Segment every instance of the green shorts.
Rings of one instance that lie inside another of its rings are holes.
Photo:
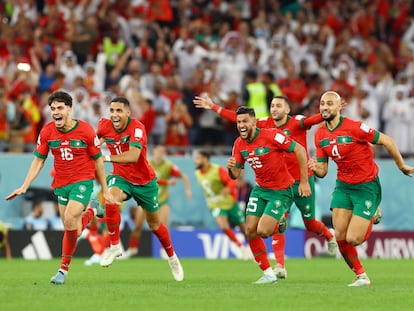
[[[315,180],[313,175],[308,177],[308,182],[309,182],[312,194],[311,195],[307,197],[303,197],[299,195],[299,181],[295,182],[292,187],[293,189],[294,202],[300,211],[303,219],[306,220],[310,220],[315,219]]]
[[[219,216],[223,216],[227,217],[229,222],[232,226],[236,226],[245,222],[245,218],[244,211],[240,208],[238,203],[236,202],[235,202],[232,208],[228,210],[223,210],[219,208],[214,208],[210,210],[212,216],[215,218]]]
[[[58,188],[54,190],[55,195],[57,195],[59,204],[66,206],[70,200],[76,201],[82,203],[85,207],[89,204],[92,194],[94,187],[94,180],[85,180],[75,183],[74,183]]]
[[[246,208],[246,215],[261,217],[264,213],[278,220],[289,210],[293,202],[293,189],[292,187],[282,190],[278,190],[268,189],[255,185],[250,195],[248,204]]]
[[[368,182],[352,185],[354,184],[348,184],[337,180],[331,203],[331,209],[336,208],[344,208],[353,211],[353,214],[369,220],[373,217],[381,201],[382,193],[381,185],[378,176],[375,180]]]
[[[113,187],[117,187],[123,191],[128,197],[123,201],[126,201],[133,198],[139,206],[150,212],[155,212],[159,210],[160,206],[158,200],[158,188],[157,179],[155,178],[147,184],[141,185],[135,185],[123,178],[118,175],[107,175],[107,183],[109,188]]]

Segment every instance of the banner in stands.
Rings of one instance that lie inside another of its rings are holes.
[[[241,258],[240,250],[220,230],[172,229],[171,236],[178,255],[182,258],[197,258],[216,259]],[[31,231],[9,230],[9,240],[13,258],[22,257],[29,260],[59,258],[61,254],[62,231]],[[367,242],[357,248],[361,258],[398,259],[414,259],[414,231],[374,231]],[[288,258],[308,258],[324,256],[328,256],[326,243],[324,239],[310,232],[299,229],[287,229],[286,234],[286,242],[285,253]],[[153,237],[151,232],[144,230],[140,241],[138,256],[160,258],[162,254],[160,245],[157,239]],[[90,257],[93,253],[89,243],[85,240],[80,240],[75,253],[75,257]],[[129,230],[124,230],[121,234],[122,245],[125,250],[128,246]],[[270,259],[274,258],[271,242],[271,238],[265,239]],[[244,235],[237,231],[237,236],[244,242]],[[337,258],[341,257],[338,251]]]
[[[177,254],[182,258],[199,258],[216,259],[241,258],[242,255],[239,248],[229,240],[227,236],[219,230],[209,230],[182,229],[178,230],[171,230],[171,235]],[[303,230],[286,230],[286,256],[291,257],[304,257],[303,247],[304,241],[304,237]],[[153,239],[153,248],[152,252],[154,257],[160,257],[160,245],[157,239]],[[273,249],[271,245],[272,239],[270,238],[265,239],[269,255],[270,258],[274,259]],[[241,241],[245,241],[243,234],[241,232],[237,232],[237,236]]]
[[[9,239],[12,255],[14,258],[22,257],[29,260],[44,259],[46,260],[55,257],[59,258],[61,256],[63,231],[51,231],[53,230],[41,231],[15,230],[9,230]],[[138,256],[151,257],[152,255],[152,234],[148,231],[143,231],[140,242]],[[90,257],[93,253],[93,252],[87,240],[79,240],[74,257]],[[124,248],[128,248],[129,231],[125,230],[121,234],[122,243]]]
[[[397,259],[414,259],[414,232],[410,231],[375,231],[371,233],[369,240],[358,247],[358,253],[361,259],[362,258]],[[305,236],[304,253],[306,258],[311,258],[317,256],[326,255],[326,241],[322,238],[310,232],[306,231]],[[338,251],[337,257],[341,256]]]

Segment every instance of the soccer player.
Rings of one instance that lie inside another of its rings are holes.
[[[111,194],[120,201],[126,201],[132,197],[145,212],[150,231],[154,233],[167,253],[169,264],[175,281],[182,281],[184,277],[183,269],[174,249],[167,226],[160,222],[157,178],[153,169],[147,161],[147,135],[143,124],[139,121],[130,117],[131,113],[129,101],[124,97],[115,97],[110,104],[110,119],[103,118],[99,121],[97,134],[102,143],[105,142],[111,154],[104,156],[106,162],[113,162],[113,173],[106,178]],[[122,255],[122,249],[120,243],[120,204],[105,204],[106,212],[107,227],[111,242],[111,246],[105,253],[100,264],[104,267],[111,265],[114,259]]]
[[[307,158],[305,148],[291,139],[279,129],[275,128],[268,129],[258,128],[254,110],[243,106],[237,110],[237,128],[240,135],[234,143],[232,155],[227,162],[227,167],[231,178],[238,178],[246,160],[254,171],[256,184],[250,195],[246,211],[246,235],[255,260],[263,271],[263,275],[255,284],[273,283],[277,281],[277,277],[267,257],[267,250],[263,239],[272,235],[293,202],[293,189],[294,179],[289,172],[285,160],[285,153],[295,152],[300,170],[300,181],[298,187],[298,192],[301,197],[307,197],[311,195],[311,188],[308,181]]]
[[[51,282],[58,285],[65,284],[72,257],[75,251],[78,236],[94,216],[103,216],[103,211],[89,208],[83,213],[89,202],[93,191],[93,182],[96,177],[102,188],[105,200],[109,203],[116,203],[106,184],[104,166],[99,141],[92,126],[81,120],[72,119],[72,98],[67,92],[57,91],[48,96],[48,104],[51,110],[52,121],[45,125],[40,132],[34,152],[34,158],[23,184],[6,197],[6,200],[10,200],[17,196],[25,193],[30,185],[39,174],[50,150],[54,157],[54,168],[55,174],[52,184],[55,193],[58,197],[59,210],[64,226],[64,232],[62,244],[62,255],[61,264],[57,274],[51,278]]]
[[[152,157],[149,161],[149,163],[154,170],[157,176],[157,181],[159,188],[158,196],[160,205],[159,214],[160,221],[164,224],[168,226],[170,217],[169,192],[168,187],[176,184],[178,178],[182,179],[185,189],[186,197],[191,201],[192,195],[190,180],[187,175],[181,172],[181,170],[173,163],[166,158],[166,148],[162,145],[156,145],[152,152]],[[129,239],[129,246],[127,250],[123,255],[123,258],[128,258],[138,253],[138,246],[145,214],[141,212],[137,207],[135,215],[135,227]]]
[[[304,147],[307,152],[307,142],[306,138],[307,130],[314,125],[322,122],[322,118],[320,114],[310,117],[299,115],[290,116],[290,105],[287,97],[283,96],[276,96],[271,100],[270,110],[271,116],[261,118],[257,120],[257,127],[262,128],[277,128],[281,130],[288,136]],[[295,180],[293,187],[294,200],[295,204],[300,210],[305,227],[309,231],[313,232],[325,238],[328,246],[328,251],[331,256],[336,255],[337,249],[337,244],[333,234],[324,223],[315,218],[315,200],[314,177],[312,171],[308,168],[308,180],[311,187],[312,194],[308,197],[304,197],[299,194],[300,170],[297,159],[294,153],[286,153],[285,158],[289,172]],[[285,266],[285,255],[284,251],[285,245],[285,235],[276,231],[272,236],[272,245],[275,257],[276,263],[274,270],[278,278],[287,278],[287,272]],[[195,97],[194,103],[198,108],[211,109],[230,121],[236,122],[237,117],[236,112],[215,105],[208,96]]]
[[[241,232],[245,234],[245,220],[244,211],[239,207],[237,195],[237,181],[230,178],[229,174],[225,168],[219,165],[211,163],[209,153],[205,151],[197,151],[194,158],[196,169],[196,177],[204,192],[206,200],[207,206],[215,220],[218,226],[226,235],[231,241],[239,247],[242,259],[249,259],[250,255],[248,251],[241,241],[237,237],[231,225],[238,226]]]
[[[332,217],[335,234],[339,249],[346,263],[356,275],[355,280],[347,286],[368,286],[372,283],[358,257],[356,246],[361,244],[369,238],[374,220],[373,216],[376,211],[381,199],[381,187],[378,175],[378,167],[374,160],[374,152],[371,144],[383,145],[391,156],[399,169],[404,175],[412,176],[414,168],[406,165],[393,139],[361,122],[344,117],[340,114],[341,98],[337,92],[327,91],[320,98],[320,112],[325,123],[319,127],[315,134],[316,158],[312,158],[307,162],[315,175],[322,178],[328,173],[328,159],[331,158],[337,165],[337,180],[331,203]]]

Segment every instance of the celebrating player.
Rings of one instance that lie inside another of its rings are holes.
[[[171,185],[176,185],[177,179],[178,178],[182,179],[185,189],[185,194],[188,199],[192,199],[192,194],[190,181],[187,175],[181,172],[179,168],[166,158],[166,148],[162,145],[158,145],[153,148],[152,157],[149,161],[149,163],[154,170],[157,176],[157,181],[159,188],[159,192],[158,194],[160,207],[159,212],[160,221],[164,224],[168,226],[170,217],[169,192],[168,187]],[[138,253],[138,246],[145,217],[145,213],[142,212],[140,208],[135,208],[135,227],[131,234],[129,241],[129,246],[127,250],[123,255],[122,258],[128,258]]]
[[[78,236],[95,215],[104,216],[95,209],[88,209],[82,214],[89,202],[93,191],[93,183],[95,176],[101,185],[105,201],[112,204],[117,202],[110,193],[105,181],[105,173],[99,141],[91,125],[81,120],[72,119],[72,98],[67,92],[57,91],[49,96],[48,101],[51,111],[52,121],[45,125],[39,134],[33,160],[23,184],[6,197],[8,201],[19,195],[24,194],[40,172],[50,150],[54,157],[54,168],[55,174],[52,184],[55,193],[58,197],[59,210],[64,226],[64,232],[62,244],[62,256],[60,268],[57,273],[51,279],[52,283],[60,285],[65,283],[72,257],[75,251]]]
[[[111,155],[105,155],[105,161],[113,163],[113,173],[106,178],[111,194],[120,201],[126,201],[132,197],[145,211],[146,217],[150,230],[156,235],[168,256],[168,260],[174,279],[181,282],[184,278],[184,272],[173,246],[168,228],[160,221],[159,214],[158,187],[156,175],[153,169],[147,161],[147,137],[144,126],[141,122],[130,117],[131,113],[129,101],[123,97],[117,97],[111,100],[110,109],[110,119],[102,118],[98,126],[98,136],[102,142],[106,143]],[[120,245],[120,211],[119,204],[105,204],[108,231],[111,241],[111,245],[102,259],[100,265],[106,267],[111,265],[114,259],[122,255],[122,249]]]
[[[333,225],[335,230],[335,234],[339,249],[345,261],[356,275],[355,280],[348,286],[368,286],[372,283],[358,257],[357,247],[369,238],[374,220],[373,216],[379,206],[381,198],[381,187],[378,175],[378,167],[374,160],[374,153],[371,144],[384,145],[400,170],[406,175],[411,176],[414,171],[413,167],[406,165],[393,139],[386,135],[360,122],[341,116],[340,110],[341,104],[341,98],[338,93],[329,90],[320,97],[320,112],[325,122],[315,134],[316,158],[309,159],[308,164],[317,177],[324,177],[328,171],[328,159],[330,158],[337,163],[337,180],[331,203]]]
[[[252,252],[256,261],[264,273],[262,277],[254,283],[259,284],[276,282],[277,278],[267,257],[267,251],[263,239],[272,235],[286,212],[290,207],[293,201],[293,189],[294,179],[288,171],[284,153],[289,152],[294,152],[297,158],[300,169],[300,181],[298,187],[299,196],[306,197],[311,195],[311,190],[308,180],[307,159],[304,147],[292,140],[280,130],[275,128],[269,129],[257,128],[254,109],[244,107],[240,107],[237,112],[237,126],[240,136],[234,143],[232,157],[228,159],[227,166],[230,176],[235,179],[239,176],[246,160],[254,171],[256,184],[250,195],[246,211],[246,235]]]
[[[281,130],[288,136],[307,149],[306,132],[314,125],[323,122],[320,114],[311,117],[307,117],[300,115],[290,116],[290,105],[287,97],[283,96],[276,96],[271,100],[270,110],[271,116],[261,118],[257,120],[257,127],[262,128],[277,128]],[[298,188],[300,181],[300,170],[297,159],[294,153],[286,153],[285,158],[289,172],[295,180],[293,187],[294,201],[301,213],[304,224],[307,230],[322,236],[326,239],[328,247],[329,254],[335,255],[337,251],[337,243],[332,233],[325,224],[315,218],[315,201],[314,178],[312,171],[308,169],[308,180],[311,187],[312,194],[308,197],[304,197],[299,194]],[[272,236],[272,246],[275,254],[276,264],[274,270],[278,278],[287,278],[287,272],[285,266],[285,235],[281,234],[276,231]],[[230,121],[236,122],[237,116],[235,112],[215,105],[208,96],[195,97],[194,103],[198,108],[211,109]]]

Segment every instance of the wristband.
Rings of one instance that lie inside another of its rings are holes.
[[[105,154],[104,159],[106,162],[111,162],[111,160],[110,155],[106,155]]]
[[[217,105],[213,103],[212,107],[211,108],[211,109],[219,114],[221,113],[222,109],[222,107]]]

